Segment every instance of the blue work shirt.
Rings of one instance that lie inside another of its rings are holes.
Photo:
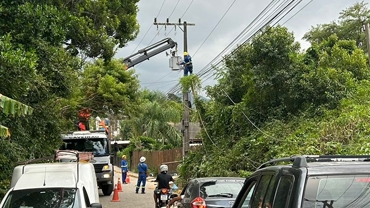
[[[142,162],[143,163],[139,163],[138,166],[138,170],[139,174],[147,173],[148,169],[148,167],[146,163]]]
[[[128,172],[126,171],[128,171],[128,162],[126,160],[122,160],[121,163],[121,167],[122,171]]]
[[[182,65],[189,66],[187,65],[192,65],[192,62],[191,57],[192,56],[188,55],[184,57],[184,61],[180,64]]]

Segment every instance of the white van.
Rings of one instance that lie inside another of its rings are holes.
[[[99,196],[95,173],[93,165],[89,162],[58,162],[56,163],[44,163],[20,165],[14,168],[11,184],[11,187],[1,202],[0,208],[85,208],[91,207],[100,208],[102,207],[99,201]]]

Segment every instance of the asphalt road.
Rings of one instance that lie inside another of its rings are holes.
[[[154,208],[153,192],[157,184],[149,181],[155,179],[151,177],[148,177],[146,185],[146,193],[144,194],[139,193],[140,194],[136,194],[135,191],[137,180],[137,175],[129,171],[130,177],[130,184],[122,184],[122,192],[118,192],[120,202],[112,202],[113,196],[114,196],[114,192],[109,196],[104,196],[100,189],[99,191],[100,195],[100,202],[104,208],[117,208],[127,207],[150,208]],[[117,184],[118,178],[121,178],[121,174],[119,168],[117,168],[115,174],[115,184]]]

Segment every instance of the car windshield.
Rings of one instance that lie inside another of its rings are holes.
[[[200,188],[200,196],[205,199],[208,197],[210,198],[213,197],[234,198],[236,198],[237,195],[241,189],[243,185],[244,181],[213,181],[211,182],[207,182],[203,184]]]
[[[355,207],[370,208],[370,175],[341,175],[339,176],[315,176],[309,177],[306,185],[303,203],[302,207],[307,208],[336,208]]]
[[[64,145],[61,149],[66,150],[75,150],[83,152],[91,152],[96,156],[102,156],[109,155],[108,144],[108,140],[105,138],[99,138],[95,139],[72,139],[64,140],[65,144]]]
[[[77,196],[77,189],[73,188],[54,188],[50,189],[32,189],[12,191],[8,196],[4,204],[3,208],[76,208],[80,207],[80,203]]]

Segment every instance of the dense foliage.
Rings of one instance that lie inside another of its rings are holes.
[[[61,132],[73,128],[73,122],[80,107],[95,107],[96,112],[101,112],[108,109],[116,112],[117,109],[124,110],[124,106],[129,102],[127,96],[134,100],[139,85],[137,79],[132,73],[123,71],[123,66],[118,64],[118,60],[112,60],[115,50],[136,37],[139,28],[136,18],[138,0],[121,1],[117,0],[107,1],[81,1],[5,0],[0,2],[0,90],[1,94],[33,108],[32,115],[21,117],[0,113],[0,125],[8,127],[11,135],[8,139],[0,138],[2,151],[0,155],[0,198],[8,188],[13,167],[20,161],[49,155],[60,146],[61,142],[60,136]],[[91,84],[90,76],[84,74],[85,68],[91,76],[97,71],[102,77],[99,82],[93,82],[99,85],[96,94],[90,102],[85,102],[87,96],[81,83]],[[111,105],[105,105],[108,99],[112,99],[112,95],[121,98]],[[101,58],[87,65],[86,58]],[[113,92],[118,88],[105,86],[115,84],[121,91]]]
[[[364,43],[363,24],[369,21],[370,12],[366,4],[362,2],[344,10],[341,14],[339,23],[333,23],[314,27],[304,36],[313,44],[306,50],[302,51],[298,43],[294,41],[294,35],[282,26],[267,28],[260,34],[226,58],[224,67],[218,69],[219,83],[207,89],[211,102],[197,102],[197,109],[203,122],[202,130],[203,146],[192,152],[180,169],[183,178],[206,176],[244,176],[255,170],[259,164],[273,158],[301,154],[369,154],[369,118],[370,110],[367,106],[370,95],[367,90],[370,83],[368,66]]]
[[[179,147],[182,145],[182,134],[174,126],[175,123],[179,123],[181,120],[182,104],[174,101],[168,100],[162,92],[144,90],[141,94],[140,98],[139,115],[125,119],[121,123],[121,134],[125,139],[129,139],[135,147],[134,150],[161,150]]]
[[[197,95],[200,85],[199,77],[192,75],[180,80],[184,90],[193,93],[195,105],[191,112],[191,118],[200,122],[202,129],[203,145],[190,152],[180,169],[182,178],[206,176],[246,176],[261,163],[271,158],[299,154],[369,154],[370,150],[368,139],[370,131],[369,120],[370,83],[363,24],[369,22],[370,11],[365,3],[361,2],[341,12],[339,21],[314,27],[304,36],[312,45],[306,50],[302,51],[293,34],[281,26],[267,28],[250,42],[244,45],[225,58],[224,66],[217,69],[219,79],[216,85],[207,89],[210,101],[201,100]],[[183,105],[175,95],[170,100],[161,92],[139,91],[140,85],[134,70],[126,71],[119,60],[114,59],[115,50],[136,37],[139,28],[136,19],[138,0],[87,1],[4,0],[0,2],[0,93],[33,108],[33,114],[23,117],[17,117],[12,114],[0,113],[0,125],[10,128],[11,138],[0,138],[0,198],[9,187],[11,172],[16,163],[22,160],[50,155],[61,143],[60,135],[63,131],[76,129],[74,124],[78,110],[89,108],[93,117],[98,116],[121,120],[121,136],[132,141],[129,147],[119,154],[129,154],[134,150],[159,150],[182,146],[182,135],[173,125],[181,121]],[[2,107],[1,112],[9,112]]]

